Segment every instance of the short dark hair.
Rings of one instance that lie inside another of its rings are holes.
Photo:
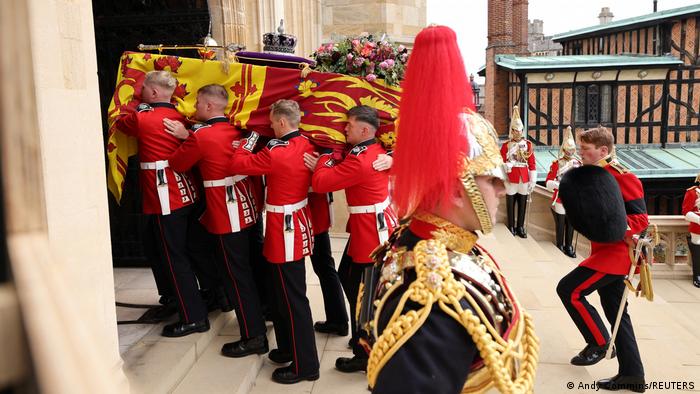
[[[352,108],[347,112],[347,119],[354,118],[358,121],[361,121],[368,124],[373,127],[375,131],[379,128],[379,119],[378,112],[374,108],[364,105],[360,105]]]
[[[611,154],[613,150],[614,138],[611,132],[606,128],[601,125],[594,128],[583,131],[579,136],[581,142],[591,144],[593,144],[596,148],[600,148],[602,146],[606,146]]]

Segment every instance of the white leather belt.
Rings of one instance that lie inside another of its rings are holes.
[[[526,163],[517,162],[515,163],[510,163],[511,167],[528,167],[528,164]]]
[[[350,214],[356,214],[375,213],[375,218],[376,226],[380,243],[381,245],[389,239],[388,227],[384,211],[390,204],[390,199],[388,196],[387,199],[383,202],[371,205],[357,206],[348,206],[348,210]]]
[[[155,181],[162,213],[162,215],[166,215],[171,214],[169,198],[169,192],[167,175],[164,170],[170,166],[167,160],[160,160],[162,161],[148,162],[141,162],[139,167],[143,170],[155,170],[156,174]]]
[[[204,188],[221,187],[225,187],[224,201],[226,206],[230,225],[232,232],[237,232],[241,231],[240,224],[239,206],[237,192],[234,184],[248,177],[239,175],[237,176],[230,176],[222,179],[203,181]]]
[[[248,177],[245,175],[239,175],[235,176],[227,177],[223,179],[215,180],[203,181],[204,188],[216,187],[227,186],[232,185],[237,182],[242,181]]]
[[[293,204],[279,205],[265,204],[265,208],[267,212],[279,213],[283,213],[283,225],[282,229],[284,238],[285,258],[285,261],[294,261],[294,241],[295,229],[293,213],[301,209],[307,205],[308,199],[303,199],[303,200]]]

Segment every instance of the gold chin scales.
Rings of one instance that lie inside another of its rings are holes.
[[[401,297],[397,306],[384,330],[375,343],[369,357],[367,373],[369,386],[374,388],[379,372],[391,358],[418,330],[428,318],[434,304],[438,303],[441,310],[457,321],[467,330],[476,346],[483,361],[487,372],[486,377],[478,371],[475,375],[481,375],[479,380],[471,374],[461,393],[484,392],[494,386],[503,393],[529,393],[533,391],[534,379],[538,360],[539,342],[535,334],[531,316],[523,311],[516,299],[512,299],[515,307],[521,311],[521,317],[511,330],[507,340],[490,332],[495,332],[488,321],[475,300],[455,278],[450,265],[447,249],[444,243],[433,239],[418,242],[413,251],[415,264],[416,278]],[[409,299],[421,305],[419,309],[400,314]],[[466,299],[476,314],[469,309],[465,310],[460,304],[460,299]],[[379,307],[375,315],[375,323],[381,311]]]

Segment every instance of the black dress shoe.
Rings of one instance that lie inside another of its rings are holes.
[[[299,382],[303,380],[314,381],[319,379],[319,373],[317,370],[315,373],[303,375],[294,373],[294,367],[289,366],[276,369],[272,375],[272,380],[278,383],[285,384],[291,384]]]
[[[593,365],[597,363],[604,358],[607,349],[607,345],[600,346],[588,345],[577,355],[571,359],[571,364],[578,366],[586,366]],[[612,356],[613,359],[616,355],[616,351],[613,347]]]
[[[576,256],[575,250],[574,250],[573,246],[569,245],[565,246],[564,246],[562,250],[565,255],[571,258],[575,258]]]
[[[221,350],[222,355],[227,357],[238,358],[253,354],[264,354],[268,352],[268,342],[266,336],[259,336],[224,344]]]
[[[696,287],[700,288],[700,276],[694,276],[693,279],[693,285]]]
[[[180,322],[173,323],[165,326],[162,332],[162,336],[169,337],[180,337],[195,333],[199,333],[208,331],[210,329],[210,325],[208,319],[205,319],[200,321],[190,323]]]
[[[517,234],[515,228],[516,227],[507,227],[509,231],[510,231],[513,236],[516,236]]]
[[[368,359],[355,356],[351,357],[353,358],[341,357],[336,359],[335,365],[336,369],[342,372],[349,373],[361,371],[366,371]]]
[[[335,323],[324,321],[319,321],[314,324],[314,330],[320,333],[335,334],[339,336],[348,336],[348,323]]]
[[[517,236],[518,236],[522,238],[527,238],[527,234],[525,229],[521,226],[519,226],[515,228]]]
[[[629,390],[635,392],[642,393],[646,390],[644,377],[617,375],[611,378],[603,379],[596,381],[598,388],[611,391],[624,390]]]
[[[273,349],[273,350],[269,352],[268,357],[270,360],[276,363],[281,364],[287,363],[292,361],[292,356],[290,353],[282,352],[281,350],[277,349]]]

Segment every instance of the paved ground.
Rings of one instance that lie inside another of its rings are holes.
[[[119,326],[120,349],[125,359],[125,367],[135,392],[189,392],[285,393],[366,393],[365,374],[342,374],[334,369],[334,362],[337,357],[350,355],[346,338],[317,334],[317,346],[321,362],[321,378],[317,381],[285,386],[272,382],[269,377],[276,366],[265,357],[251,357],[235,360],[218,355],[221,344],[237,339],[238,328],[235,319],[227,314],[211,317],[222,329],[209,335],[190,336],[186,339],[162,341],[157,334],[161,327],[141,325]],[[595,389],[585,388],[597,379],[616,375],[618,362],[605,360],[592,367],[573,367],[568,360],[584,346],[583,340],[561,305],[555,291],[557,281],[581,260],[567,258],[550,243],[512,237],[500,224],[494,232],[480,241],[494,256],[501,266],[521,303],[534,317],[541,344],[540,361],[536,382],[536,393],[591,393]],[[662,393],[677,392],[667,386],[672,382],[692,382],[696,393],[700,391],[700,290],[693,287],[689,280],[655,280],[656,297],[653,303],[638,299],[631,300],[630,310],[645,367],[647,381],[665,383],[667,389],[647,391]],[[117,300],[122,302],[155,303],[157,299],[150,271],[143,269],[116,269],[115,276]],[[321,291],[309,263],[307,271],[308,289],[314,320],[324,320]],[[160,370],[144,371],[154,366],[144,361],[171,357],[181,353],[186,361],[167,368],[167,374]],[[118,320],[135,318],[142,312],[118,307]],[[337,237],[332,243],[337,262],[346,240]],[[150,356],[146,350],[167,346],[163,356],[152,350]],[[592,303],[599,306],[597,296],[591,296]],[[573,383],[573,390],[566,386]]]

